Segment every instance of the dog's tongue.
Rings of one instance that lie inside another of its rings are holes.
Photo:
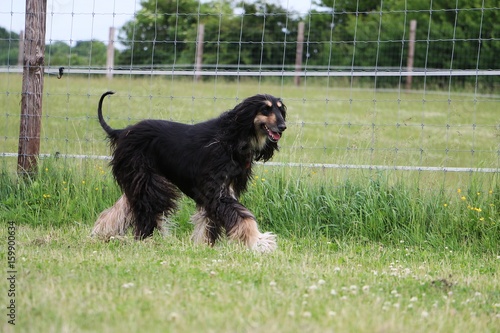
[[[269,131],[269,135],[274,139],[272,140],[278,141],[281,137],[282,136],[278,133],[271,131]]]

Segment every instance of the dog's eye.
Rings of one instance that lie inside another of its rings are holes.
[[[261,112],[262,114],[266,116],[270,114],[271,113],[273,108],[269,106],[267,106],[263,108]]]

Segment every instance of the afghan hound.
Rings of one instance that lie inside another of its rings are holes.
[[[98,105],[98,119],[109,140],[112,151],[112,159],[110,163],[114,177],[124,193],[112,207],[102,212],[96,221],[92,234],[106,238],[123,235],[129,227],[133,227],[136,239],[140,240],[152,235],[155,228],[162,230],[163,219],[174,211],[181,192],[194,200],[197,206],[197,213],[191,218],[195,228],[191,239],[196,243],[214,244],[224,232],[230,240],[241,242],[251,249],[264,252],[276,249],[275,234],[260,232],[254,215],[238,201],[240,195],[246,190],[248,182],[252,175],[252,166],[255,161],[268,161],[278,149],[278,143],[286,126],[286,107],[280,99],[269,95],[260,94],[246,99],[231,110],[225,112],[216,118],[192,125],[162,120],[145,120],[122,129],[112,129],[105,121],[102,114],[102,105],[105,97],[114,93],[109,91],[101,96]]]

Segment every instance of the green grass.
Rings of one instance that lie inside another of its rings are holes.
[[[97,215],[121,195],[104,160],[56,158],[41,159],[37,173],[24,180],[15,176],[15,158],[2,158],[0,178],[0,224],[11,222],[16,226],[16,287],[17,327],[1,322],[2,332],[166,332],[497,332],[500,322],[500,185],[497,173],[466,173],[274,167],[259,165],[242,201],[256,215],[261,229],[278,234],[279,249],[270,255],[257,255],[224,240],[213,248],[193,245],[188,238],[192,230],[188,217],[196,210],[192,201],[182,198],[178,212],[171,218],[171,235],[164,238],[157,234],[150,240],[135,243],[130,237],[105,243],[88,237]],[[260,92],[283,96],[289,110],[289,126],[274,161],[431,166],[498,167],[498,121],[495,98],[468,94],[410,93],[344,89],[333,82],[316,81],[300,88],[271,81],[207,81],[196,84],[186,79],[140,79],[116,78],[110,81],[94,77],[65,76],[62,80],[46,80],[42,142],[42,153],[105,155],[109,153],[102,130],[95,119],[96,102],[103,90],[116,90],[118,95],[106,101],[105,114],[114,128],[148,117],[194,122],[212,117],[235,105],[236,100]],[[2,115],[0,152],[17,152],[20,79],[15,75],[3,75],[0,82]],[[7,244],[7,228],[0,228],[1,244]],[[6,251],[0,251],[0,262],[7,263]],[[8,290],[7,280],[2,278],[1,290]]]
[[[250,208],[264,229],[273,231],[288,238],[323,237],[348,241],[352,239],[395,244],[403,241],[413,246],[427,246],[438,249],[444,245],[456,251],[465,245],[476,251],[496,253],[500,248],[500,188],[497,174],[490,175],[490,181],[484,184],[479,180],[473,180],[468,188],[419,189],[418,183],[399,181],[391,183],[391,172],[365,175],[360,174],[347,180],[336,180],[332,172],[326,175],[313,170],[302,171],[282,168],[269,168],[265,166],[255,166],[255,174],[242,201]],[[100,212],[114,203],[120,193],[105,162],[88,160],[79,162],[61,159],[48,159],[41,161],[38,173],[30,179],[15,181],[6,171],[0,176],[1,219],[31,226],[60,227],[74,223],[91,226]],[[173,220],[180,231],[190,231],[189,217],[195,209],[193,202],[184,198]]]
[[[309,80],[301,87],[294,86],[290,81],[262,80],[244,79],[238,82],[221,79],[195,82],[188,78],[172,77],[133,78],[116,76],[112,81],[94,76],[69,76],[60,80],[50,77],[45,78],[41,146],[42,153],[53,154],[57,152],[65,154],[105,155],[110,153],[103,141],[104,135],[96,119],[96,108],[99,97],[105,90],[114,90],[117,94],[105,102],[104,113],[112,127],[121,127],[145,118],[171,119],[183,122],[198,122],[215,116],[233,107],[244,98],[257,93],[269,93],[283,98],[288,108],[288,128],[281,142],[282,152],[276,157],[276,161],[355,164],[499,168],[499,149],[500,125],[497,113],[498,97],[464,92],[453,93],[426,91],[413,92],[347,88],[337,85],[335,80]],[[0,116],[4,121],[0,129],[1,136],[0,150],[4,152],[17,152],[19,122],[21,75],[4,74],[0,77],[1,105],[5,106]]]
[[[213,248],[192,245],[185,233],[177,234],[163,239],[158,235],[147,241],[115,240],[105,243],[88,238],[88,227],[71,224],[60,228],[35,227],[20,225],[17,230],[17,323],[15,328],[3,323],[3,332],[303,332],[341,331],[346,332],[497,332],[500,301],[499,258],[495,255],[474,253],[465,248],[455,252],[444,246],[438,249],[400,244],[394,245],[366,242],[349,242],[321,239],[279,239],[279,250],[269,255],[257,255],[232,244],[222,243]],[[2,228],[0,236],[4,240],[7,236]],[[5,262],[5,255],[2,250],[0,257]]]

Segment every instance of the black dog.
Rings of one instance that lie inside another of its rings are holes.
[[[251,176],[253,161],[268,161],[278,149],[277,143],[285,129],[286,108],[281,100],[269,95],[257,95],[246,99],[233,109],[222,114],[217,118],[193,125],[161,120],[145,120],[123,129],[112,129],[105,121],[102,115],[102,105],[104,98],[114,92],[107,92],[101,96],[98,107],[99,122],[108,135],[113,153],[111,165],[114,176],[124,193],[114,206],[102,212],[94,227],[93,234],[105,237],[123,235],[129,226],[135,226],[135,239],[141,239],[151,236],[155,228],[162,230],[162,219],[173,211],[181,191],[196,202],[198,210],[192,219],[195,226],[192,238],[195,242],[213,244],[224,230],[228,238],[245,243],[250,248],[260,251],[269,251],[276,248],[275,234],[259,232],[255,216],[237,200],[246,187]]]

